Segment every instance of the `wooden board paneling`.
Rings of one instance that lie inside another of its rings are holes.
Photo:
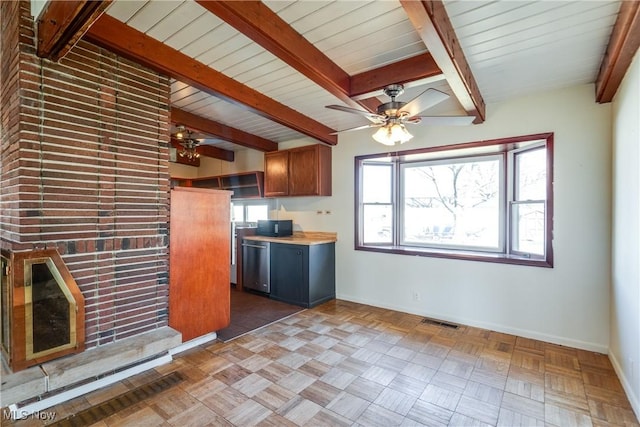
[[[620,5],[634,2],[607,1],[557,2],[478,1],[447,1],[443,3],[459,42],[458,57],[463,52],[485,102],[496,102],[526,94],[594,82]],[[116,0],[107,13],[119,20],[182,51],[185,55],[207,64],[227,76],[334,129],[341,130],[363,125],[360,117],[326,109],[325,105],[340,103],[338,99],[233,28],[195,2],[132,2]],[[428,50],[398,1],[297,1],[267,0],[263,4],[349,75],[364,73],[418,55],[424,55]],[[171,96],[172,104],[187,111],[277,142],[304,138],[300,133],[205,93],[201,93],[174,81]],[[442,109],[443,114],[461,114],[462,110],[456,101],[447,109]],[[452,90],[447,86],[441,89],[450,94]]]

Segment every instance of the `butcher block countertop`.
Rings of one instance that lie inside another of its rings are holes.
[[[244,239],[249,240],[269,242],[302,245],[315,245],[320,244],[333,243],[337,241],[337,233],[329,232],[305,232],[295,231],[293,236],[283,237],[253,236],[245,236]]]

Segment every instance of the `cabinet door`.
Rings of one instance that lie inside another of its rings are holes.
[[[287,196],[289,193],[289,151],[279,151],[277,152],[273,152],[265,153],[264,160],[264,167],[265,171],[264,180],[264,188],[265,196],[270,197]]]
[[[331,196],[331,148],[327,146],[317,144],[315,145],[300,147],[289,150],[289,196]]]
[[[318,154],[317,145],[302,147],[290,150],[289,157],[290,164],[289,169],[290,174],[289,181],[289,196],[319,195],[318,174]]]
[[[327,243],[309,246],[309,285],[308,289],[309,295],[309,306],[312,307],[335,298],[335,243]]]
[[[278,300],[293,304],[299,305],[308,306],[308,247],[299,245],[283,244],[271,243],[271,297]]]

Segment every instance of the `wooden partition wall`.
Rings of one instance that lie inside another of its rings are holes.
[[[171,192],[170,226],[169,317],[169,325],[182,333],[183,342],[222,329],[230,324],[230,240],[231,236],[230,215],[230,191],[213,190],[184,187],[176,187]]]

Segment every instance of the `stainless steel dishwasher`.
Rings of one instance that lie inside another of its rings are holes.
[[[270,243],[266,242],[243,239],[242,244],[243,258],[242,262],[243,286],[246,288],[266,293],[270,293]]]

